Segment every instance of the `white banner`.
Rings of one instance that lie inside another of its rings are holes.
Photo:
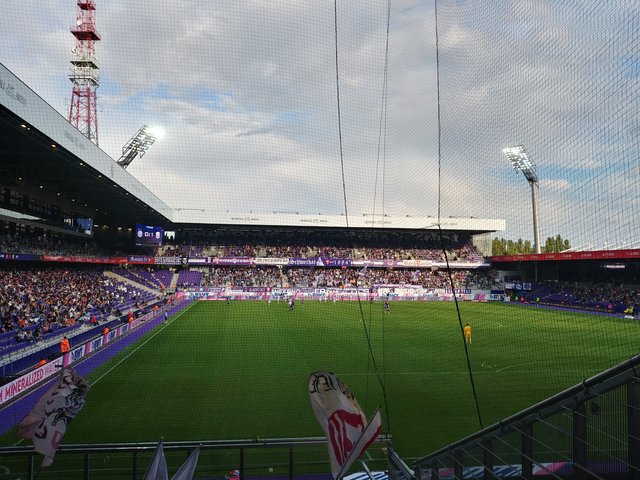
[[[84,357],[86,350],[86,344],[83,344],[83,345],[70,351],[68,355],[65,355],[65,365],[66,367],[69,363],[73,363],[79,360],[83,357]]]
[[[308,390],[311,403],[315,416],[326,434],[332,474],[335,480],[342,478],[352,464],[375,440],[381,430],[381,418],[378,410],[369,423],[353,395],[344,383],[331,372],[314,372],[309,379]]]
[[[288,265],[289,263],[289,258],[270,258],[267,257],[263,258],[256,258],[254,259],[255,265]]]
[[[22,438],[32,440],[36,452],[45,455],[41,466],[49,466],[52,462],[55,454],[70,422],[79,412],[84,405],[90,386],[71,368],[64,368],[61,373],[59,380],[43,395],[34,407],[32,411],[19,422],[17,430],[17,435]]]
[[[18,378],[7,384],[0,387],[0,404],[6,403],[16,396],[27,390],[41,381],[59,372],[64,358],[61,356],[38,368]]]
[[[168,480],[168,471],[165,457],[163,447],[162,441],[161,439],[157,446],[153,456],[142,480]]]

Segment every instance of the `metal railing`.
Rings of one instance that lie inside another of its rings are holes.
[[[239,469],[241,479],[276,475],[293,480],[297,474],[318,473],[326,474],[330,471],[325,437],[288,438],[208,441],[196,442],[163,442],[163,448],[170,470],[176,470],[195,448],[200,447],[200,459],[196,473],[196,478],[222,478],[228,470]],[[112,443],[108,444],[82,444],[62,445],[58,451],[52,466],[40,469],[38,465],[42,456],[35,452],[31,446],[19,446],[0,448],[0,469],[22,474],[21,478],[27,480],[57,478],[73,479],[110,478],[128,478],[134,480],[142,478],[157,444],[153,443]],[[374,443],[388,445],[391,437],[381,434]]]
[[[495,478],[516,477],[528,479],[538,476],[562,479],[566,478],[587,479],[625,478],[640,480],[640,354],[627,360],[537,404],[480,431],[419,459],[413,463],[416,478],[436,480],[448,478]]]

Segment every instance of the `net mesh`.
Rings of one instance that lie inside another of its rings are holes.
[[[638,119],[640,16],[636,2],[440,1],[434,3],[365,1],[308,4],[287,2],[218,2],[208,5],[166,1],[136,2],[97,0],[96,25],[102,37],[96,48],[102,81],[99,89],[100,147],[116,160],[123,145],[142,124],[162,124],[167,135],[126,170],[172,208],[205,220],[212,210],[251,225],[263,214],[313,215],[319,225],[327,215],[367,218],[385,227],[386,218],[422,218],[425,236],[407,239],[396,232],[370,240],[355,227],[348,235],[310,234],[297,229],[265,238],[261,245],[225,244],[225,233],[203,239],[192,233],[193,255],[243,257],[248,246],[255,257],[314,257],[339,257],[377,255],[393,260],[415,259],[411,248],[428,247],[437,258],[456,262],[454,240],[448,236],[442,249],[435,229],[440,222],[472,218],[506,220],[506,229],[490,235],[530,246],[534,243],[530,186],[522,174],[513,171],[502,149],[524,145],[540,179],[536,187],[543,252],[559,236],[564,250],[639,249],[640,175]],[[615,259],[594,263],[505,264],[479,276],[460,266],[411,269],[411,278],[386,271],[387,283],[415,282],[435,289],[458,288],[459,302],[392,302],[389,309],[361,292],[344,301],[338,295],[288,306],[289,296],[263,296],[260,301],[196,302],[86,375],[93,386],[87,406],[69,430],[65,442],[95,442],[293,437],[322,435],[309,407],[306,385],[311,371],[332,370],[349,386],[367,414],[383,404],[384,428],[406,459],[416,458],[533,404],[637,353],[639,326],[610,305],[638,306],[638,261]],[[67,75],[76,2],[46,2],[40,7],[9,0],[0,19],[0,54],[3,64],[66,119],[72,90]],[[229,266],[201,269],[205,280],[217,286],[256,287],[255,277],[270,284],[259,286],[352,287],[366,282],[373,268],[288,269]],[[571,449],[566,437],[553,432],[570,429],[560,415],[548,427],[547,442],[558,447],[551,453],[537,444],[535,455],[548,462]],[[495,303],[463,302],[472,277],[488,296],[492,285],[512,301]],[[284,450],[273,464],[258,451],[249,461],[260,475],[285,468]],[[300,455],[301,473],[327,467],[324,450]],[[239,462],[235,454],[211,455],[209,469],[222,473]],[[618,450],[609,429],[595,422],[589,436]],[[20,420],[20,410],[10,407],[0,411],[8,424]],[[482,448],[463,454],[465,464],[482,462]],[[613,396],[605,398],[597,420],[608,416]],[[506,287],[513,280],[535,285],[526,291]],[[539,297],[559,295],[553,307],[542,307]],[[382,464],[386,452],[371,449],[370,460]],[[512,461],[513,451],[497,449],[496,458]],[[2,446],[15,444],[12,430],[2,436]],[[466,345],[461,326],[469,323],[473,331]],[[26,269],[6,264],[2,275]],[[33,171],[33,190],[43,180]]]
[[[572,246],[605,249],[636,246],[638,197],[636,148],[638,140],[634,114],[638,72],[634,52],[638,45],[637,12],[631,2],[592,2],[587,5],[570,2],[559,5],[535,2],[514,2],[489,8],[438,1],[440,29],[443,167],[443,200],[445,211],[478,216],[490,209],[494,217],[507,219],[508,231],[520,238],[532,240],[531,202],[525,179],[511,170],[502,149],[523,144],[536,166],[539,179],[539,205],[543,240],[559,235],[570,240]],[[461,162],[469,175],[459,175]],[[485,188],[469,188],[465,182]]]

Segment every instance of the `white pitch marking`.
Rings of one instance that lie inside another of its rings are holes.
[[[413,375],[422,376],[429,376],[448,375],[459,374],[468,375],[468,371],[439,371],[435,372],[385,372],[385,375],[390,376],[409,376]],[[513,365],[490,371],[484,370],[474,370],[473,373],[480,374],[492,374],[503,370],[517,367],[523,365]],[[506,373],[544,373],[549,371],[544,369],[542,370],[510,370]],[[377,375],[373,372],[371,373],[340,373],[339,376],[373,376]],[[561,370],[553,370],[556,372],[583,372],[585,369],[563,369]],[[546,362],[530,362],[533,363],[548,363]]]
[[[157,335],[170,325],[176,320],[183,314],[189,310],[197,302],[194,302],[190,305],[171,320],[171,322],[164,324],[162,328],[158,330],[150,337],[117,363],[106,372],[93,382],[92,381],[91,386],[96,384],[103,378],[116,368],[127,359],[150,341]]]
[[[94,385],[104,378],[108,374],[115,368],[123,362],[128,358],[135,353],[154,337],[178,319],[181,315],[192,307],[196,302],[194,302],[177,315],[168,323],[163,324],[162,328],[158,330],[140,345],[132,352],[121,360],[108,370],[94,382],[90,385]],[[21,444],[25,440],[21,438],[12,446],[16,447]]]
[[[95,385],[105,376],[118,366],[125,360],[128,358],[140,348],[146,344],[158,334],[171,324],[184,313],[192,307],[196,302],[195,301],[171,320],[171,322],[164,324],[162,328],[157,331],[148,339],[144,343],[140,345],[133,351],[121,360],[104,374],[95,381],[90,385]],[[12,446],[17,446],[22,443],[25,439],[20,439]]]
[[[529,362],[510,365],[497,369],[496,372],[499,372],[508,369],[520,367],[528,365],[551,363],[548,361],[536,361],[534,362]]]

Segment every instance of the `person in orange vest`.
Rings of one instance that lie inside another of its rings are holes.
[[[66,336],[64,336],[60,343],[60,349],[61,353],[65,353],[69,351],[70,349],[70,343]]]
[[[110,331],[109,327],[107,326],[105,326],[102,332],[103,336],[104,334],[108,334]]]

